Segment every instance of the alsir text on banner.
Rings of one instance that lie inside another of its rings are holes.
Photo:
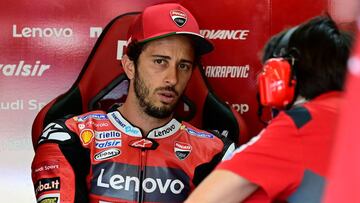
[[[11,76],[16,76],[29,77],[27,76],[34,77],[42,77],[46,70],[50,69],[50,65],[44,64],[40,64],[42,63],[38,60],[34,63],[36,64],[30,64],[24,62],[26,61],[22,60],[21,59],[18,63],[12,64],[1,64],[0,62],[0,74],[10,77]]]

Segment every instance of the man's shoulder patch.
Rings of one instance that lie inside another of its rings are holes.
[[[65,142],[66,141],[71,140],[71,135],[66,130],[63,126],[58,123],[54,122],[50,123],[44,128],[44,129],[40,138],[38,142],[39,144],[45,141]]]
[[[309,110],[304,107],[300,106],[301,107],[296,107],[286,111],[285,112],[294,122],[298,129],[299,129],[302,127],[312,119],[311,115],[309,111]]]
[[[187,131],[188,134],[199,137],[204,138],[214,138],[214,135],[206,131],[202,130],[200,130],[196,128],[185,122],[183,122],[181,128],[182,128]]]

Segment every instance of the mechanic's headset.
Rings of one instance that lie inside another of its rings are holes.
[[[265,62],[263,66],[262,71],[258,76],[258,86],[259,90],[260,104],[263,106],[269,107],[277,109],[283,109],[287,108],[292,105],[294,101],[296,88],[296,77],[294,71],[294,65],[297,57],[299,53],[295,48],[288,47],[289,42],[292,35],[297,28],[298,27],[294,27],[287,31],[280,40],[280,41],[274,50],[273,55],[274,57],[269,59]]]

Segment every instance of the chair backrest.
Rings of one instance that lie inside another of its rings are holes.
[[[122,50],[126,43],[126,34],[131,22],[138,13],[128,13],[117,17],[106,26],[96,43],[89,57],[76,81],[68,91],[54,99],[41,109],[33,122],[32,131],[32,139],[34,148],[36,148],[38,138],[45,126],[55,119],[66,117],[68,115],[78,115],[89,111],[98,109],[107,110],[112,104],[123,101],[127,94],[128,81],[126,76],[121,67],[120,59],[122,55]],[[186,90],[176,109],[176,117],[180,120],[184,120],[199,128],[209,130],[215,130],[222,134],[227,136],[237,144],[241,144],[245,142],[249,139],[244,121],[237,112],[219,99],[210,89],[203,72],[203,68],[195,68]]]

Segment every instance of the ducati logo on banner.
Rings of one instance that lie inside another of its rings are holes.
[[[184,26],[187,21],[187,17],[186,13],[180,10],[171,10],[170,13],[170,15],[172,19],[178,27],[180,27]]]
[[[157,148],[158,144],[156,141],[150,139],[144,138],[140,139],[133,140],[129,142],[129,146],[136,148],[145,149],[152,149],[152,150]]]
[[[84,129],[86,130],[81,131],[80,136],[81,140],[84,145],[88,145],[92,140],[94,136],[94,132],[93,131],[89,129]]]
[[[188,157],[188,156],[190,153],[192,149],[191,145],[189,144],[175,141],[174,146],[174,150],[175,154],[179,160],[183,160]]]

